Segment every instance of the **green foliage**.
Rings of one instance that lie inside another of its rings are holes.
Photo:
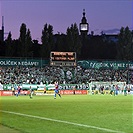
[[[67,30],[66,34],[67,40],[68,51],[72,51],[77,53],[77,55],[80,55],[81,47],[81,41],[80,40],[78,27],[76,23],[75,23],[70,26],[72,27],[68,27]]]
[[[12,39],[12,35],[10,31],[6,40],[5,39],[6,46],[6,50],[5,55],[8,57],[12,57],[13,56],[13,52]]]
[[[50,24],[49,26],[47,23],[44,25],[44,29],[42,31],[42,35],[41,39],[42,43],[40,53],[41,51],[41,57],[49,58],[50,52],[53,46],[53,28]]]
[[[107,59],[128,60],[133,60],[133,35],[132,31],[130,31],[129,27],[122,27],[119,34],[116,38],[118,37],[119,41],[118,42],[114,42],[109,39],[108,40],[108,35],[103,34],[101,35],[102,36],[90,34],[92,35],[83,34],[79,35],[79,31],[78,27],[76,23],[72,24],[71,25],[71,26],[67,28],[66,34],[63,34],[58,32],[58,34],[53,35],[53,26],[49,24],[46,23],[43,28],[42,33],[41,39],[41,43],[40,45],[38,40],[32,40],[30,29],[27,29],[26,23],[22,23],[20,27],[20,33],[19,38],[15,40],[12,39],[12,35],[10,31],[8,35],[8,36],[4,43],[3,42],[1,46],[0,44],[0,56],[15,57],[34,57],[49,58],[51,50],[52,51],[72,51],[77,53],[77,59],[84,59],[82,60],[89,59],[104,59],[109,60]]]
[[[54,45],[53,49],[51,50],[56,51],[68,51],[68,45],[66,41],[66,35],[64,34],[57,33],[59,34],[54,35],[56,39]]]
[[[18,43],[19,47],[19,51],[18,56],[23,57],[27,57],[31,56],[31,47],[32,41],[31,34],[29,29],[27,29],[26,24],[22,23],[21,28],[20,26],[20,31],[19,44]]]
[[[26,41],[25,45],[26,43],[25,48],[25,56],[28,57],[32,57],[33,56],[32,53],[33,52],[32,49],[32,39],[31,34],[29,29],[28,28],[26,35]]]
[[[133,45],[132,47],[133,43],[132,45],[133,41],[132,43],[133,38],[132,33],[129,29],[129,27],[124,28],[123,26],[120,31],[118,44],[117,47],[117,58],[120,60],[132,60],[133,56],[132,58],[133,54],[132,55],[133,50],[132,52],[133,47],[132,49]]]

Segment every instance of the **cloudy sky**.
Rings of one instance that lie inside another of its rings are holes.
[[[42,30],[45,24],[47,23],[53,26],[53,33],[55,34],[58,32],[62,33],[66,33],[67,28],[71,26],[71,24],[76,23],[77,23],[78,26],[81,21],[83,10],[84,9],[85,9],[86,15],[87,20],[89,24],[89,33],[94,30],[94,34],[100,34],[102,30],[103,31],[108,34],[116,32],[120,31],[119,30],[122,26],[124,27],[129,26],[130,29],[133,29],[132,21],[133,17],[132,13],[133,11],[133,0],[0,0],[0,27],[1,29],[2,21],[1,19],[3,15],[4,17],[4,21],[5,33],[8,33],[11,31],[13,39],[17,39],[19,37],[20,33],[20,27],[22,23],[26,24],[27,28],[29,28],[31,32],[32,39],[36,39],[40,40],[42,34]],[[6,38],[6,34],[5,35]]]

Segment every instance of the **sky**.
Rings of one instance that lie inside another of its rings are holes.
[[[93,30],[95,35],[100,34],[102,30],[103,32],[107,34],[118,33],[120,28],[128,26],[132,31],[133,27],[133,0],[0,0],[0,28],[1,30],[2,22],[2,16],[5,16],[4,17],[5,39],[10,31],[12,34],[12,38],[14,39],[18,39],[20,34],[20,27],[22,23],[26,24],[27,29],[30,29],[32,38],[33,39],[41,40],[42,31],[46,23],[52,25],[53,27],[53,33],[55,34],[59,32],[62,33],[66,34],[67,27],[71,27],[71,23],[72,24],[76,23],[79,27],[79,24],[81,21],[83,10],[84,8],[86,15],[87,21],[89,25],[89,31],[88,35]]]

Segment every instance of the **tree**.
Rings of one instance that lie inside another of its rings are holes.
[[[120,30],[120,32],[118,38],[119,42],[118,40],[117,53],[117,59],[122,60],[132,60],[132,32],[130,31],[128,25],[125,29],[123,26]]]
[[[40,57],[40,53],[39,55],[40,51],[40,47],[42,46],[38,43],[38,40],[33,40],[33,42],[32,46],[33,44],[32,49],[33,53],[32,51],[33,57]]]
[[[81,47],[81,41],[80,41],[78,28],[76,23],[75,23],[71,25],[72,26],[67,28],[66,36],[67,40],[66,38],[67,42],[67,48],[68,46],[67,51],[71,51],[76,52],[78,56],[80,55]]]
[[[49,58],[50,52],[53,47],[53,26],[49,25],[47,23],[44,25],[44,29],[42,31],[42,35],[41,40],[42,44],[40,52],[41,52],[41,57]]]
[[[19,39],[20,43],[20,54],[19,52],[20,57],[23,56],[21,57],[25,57],[26,51],[26,35],[27,29],[26,28],[26,24],[22,23],[21,27],[20,28],[20,35]]]
[[[12,35],[10,31],[6,40],[5,41],[6,47],[5,51],[6,49],[5,54],[5,56],[10,57],[14,56],[13,55],[12,41]]]
[[[33,56],[32,45],[32,40],[30,30],[28,29],[26,34],[26,38],[25,49],[25,56],[28,57],[32,57]]]
[[[62,33],[63,34],[57,33],[59,34],[54,35],[54,41],[55,39],[54,46],[52,49],[54,51],[69,51],[67,50],[68,46],[67,48],[66,37],[66,35]]]
[[[32,55],[32,50],[31,52],[32,44],[32,39],[30,31],[30,29],[27,29],[26,24],[22,23],[21,27],[20,28],[20,32],[19,43],[20,41],[19,48],[19,56],[22,57],[20,56],[25,57],[31,57]]]
[[[21,56],[20,53],[20,41],[21,40],[17,39],[12,41],[12,45],[13,49],[12,48],[13,52],[13,57],[20,57]]]

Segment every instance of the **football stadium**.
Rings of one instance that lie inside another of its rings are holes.
[[[14,0],[10,1],[0,1],[0,15],[4,15],[2,19],[0,34],[0,133],[133,133],[133,33],[132,16],[131,1],[96,1],[75,0],[71,1],[67,0],[60,1],[44,0],[32,0],[28,1],[24,0],[18,1]],[[20,27],[20,34],[16,31],[19,23]],[[82,15],[80,23],[77,14],[81,14]],[[45,23],[41,31],[40,27],[41,23]],[[66,28],[66,25],[72,22],[71,26]],[[65,30],[63,26],[65,26],[67,32],[61,32]],[[6,26],[4,28],[4,17]],[[89,15],[89,22],[86,20]],[[13,32],[15,36],[11,36]],[[32,27],[32,33],[30,30]],[[82,12],[80,11],[84,8]]]
[[[28,60],[9,59],[1,60],[1,64],[6,66],[1,67],[0,72],[1,72],[0,97],[0,127],[1,125],[0,132],[23,133],[40,133],[45,132],[50,133],[54,132],[55,133],[67,133],[69,132],[76,133],[80,132],[85,133],[87,132],[92,133],[130,133],[133,131],[132,110],[132,103],[133,85],[131,84],[132,78],[132,69],[123,69],[127,66],[131,66],[130,62],[113,62],[79,61],[75,62],[75,60],[68,62],[60,60],[63,54],[64,55],[63,60],[66,56],[63,51],[59,56],[56,51],[55,54],[50,54],[54,56],[58,55],[59,60],[51,60],[45,67],[44,65],[48,61],[38,60]],[[59,92],[61,97],[57,95],[55,100],[55,86],[54,81],[59,81]],[[55,65],[62,63],[68,66],[61,66]],[[74,55],[75,59],[75,53],[70,52],[70,55]],[[32,88],[32,98],[31,93],[30,88]],[[69,66],[71,64],[74,64],[74,66]],[[20,87],[20,92],[18,91]],[[69,53],[65,52],[69,55]]]

